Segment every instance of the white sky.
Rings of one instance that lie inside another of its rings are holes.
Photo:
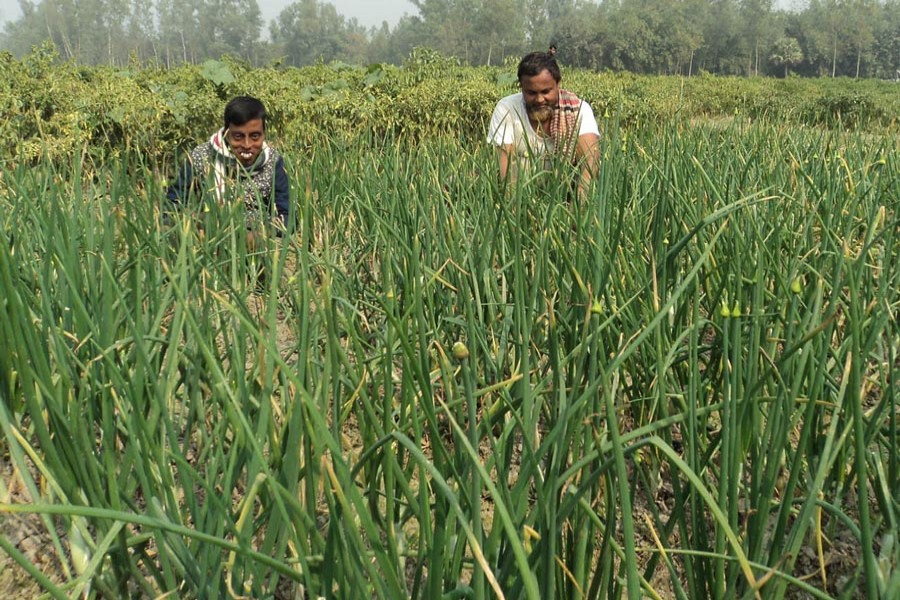
[[[387,21],[391,27],[395,25],[404,14],[414,15],[418,13],[417,9],[408,0],[326,0],[335,6],[338,12],[348,18],[355,17],[361,26],[367,27],[380,26],[383,21]],[[294,0],[257,0],[265,20],[263,31],[268,33],[268,22],[275,18],[284,8],[291,4]],[[21,16],[18,0],[0,0],[0,22],[4,22],[17,19]],[[31,0],[36,6],[41,0]]]

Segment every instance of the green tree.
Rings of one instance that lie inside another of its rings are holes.
[[[262,25],[261,13],[256,0],[202,0],[198,13],[198,21],[203,58],[217,58],[226,54],[249,60],[256,58],[256,45],[259,41]]]
[[[477,18],[477,11],[481,4],[480,0],[411,0],[412,4],[416,6],[421,16],[420,25],[422,31],[429,40],[428,45],[439,52],[469,61],[474,39],[471,33]]]
[[[772,12],[772,0],[740,0],[740,15],[743,25],[742,46],[745,53],[747,64],[747,75],[759,75],[760,53],[765,49],[767,37],[770,32],[770,20]]]
[[[469,63],[474,64],[502,64],[507,57],[520,55],[523,50],[523,42],[525,38],[525,20],[520,0],[494,0],[482,2],[476,8],[476,18],[469,37],[471,38]]]
[[[536,49],[546,49],[551,41],[562,44],[558,38],[561,30],[571,26],[573,14],[579,9],[590,3],[577,3],[573,0],[524,0],[521,9],[525,19],[526,37],[529,44]]]
[[[738,74],[742,72],[744,61],[735,50],[740,46],[740,29],[739,8],[737,0],[709,0],[707,7],[698,7],[698,15],[703,42],[697,50],[697,68],[715,73],[728,74]]]
[[[152,56],[155,61],[159,62],[160,58],[157,47],[156,8],[154,0],[131,0],[125,28],[127,39],[132,41],[129,53],[133,50],[140,59],[146,59]]]
[[[810,45],[809,50],[811,56],[824,68],[820,68],[820,74],[830,73],[831,77],[837,77],[839,59],[847,53],[847,19],[846,3],[842,0],[811,0],[807,10]]]
[[[395,64],[402,64],[415,48],[422,47],[436,48],[429,37],[423,22],[420,16],[407,16],[403,17],[393,29],[388,44],[390,51],[391,61]]]
[[[392,42],[393,34],[388,23],[385,20],[380,27],[372,28],[370,32],[367,48],[367,62],[372,63],[385,63],[396,62],[393,52]]]
[[[849,26],[847,30],[849,46],[855,51],[856,58],[855,63],[855,77],[859,78],[864,55],[869,54],[875,41],[876,18],[879,11],[877,0],[849,0],[845,7]]]
[[[787,77],[789,72],[789,68],[800,63],[803,59],[803,54],[798,40],[792,37],[782,37],[775,41],[773,45],[773,50],[770,56],[770,61],[777,66],[784,68],[784,76]]]
[[[660,0],[660,11],[663,16],[662,22],[664,43],[663,48],[664,54],[667,58],[665,68],[667,73],[680,73],[689,75],[693,73],[695,52],[702,46],[704,40],[701,16],[708,0]]]
[[[7,30],[10,34],[10,39],[15,45],[13,49],[17,54],[23,55],[28,53],[31,47],[39,45],[43,40],[50,40],[58,50],[62,59],[66,60],[74,58],[79,45],[76,35],[78,16],[74,2],[70,0],[44,0],[37,5],[27,2],[20,3],[23,15],[19,21],[7,25]]]
[[[876,24],[875,31],[875,41],[873,45],[873,64],[872,76],[890,79],[900,79],[900,0],[887,0],[880,7],[879,15],[875,20]]]
[[[559,18],[554,30],[553,41],[558,45],[560,60],[565,64],[598,70],[606,66],[609,33],[607,20],[604,18],[603,7],[592,3],[585,3],[574,8]]]
[[[418,16],[405,22],[403,34],[418,40],[417,46],[425,45],[446,55],[459,58],[470,64],[499,64],[507,57],[521,53],[526,47],[525,42],[529,35],[529,13],[524,0],[411,0],[420,12]]]
[[[199,20],[199,11],[197,5],[191,0],[158,0],[157,8],[158,12],[158,38],[159,52],[168,67],[175,64],[196,62],[200,60],[199,46],[201,34]]]
[[[611,67],[639,72],[662,73],[690,73],[693,68],[693,60],[696,50],[701,47],[703,40],[702,26],[696,4],[704,0],[625,0],[609,14],[609,25],[607,32],[608,48],[606,54]]]
[[[17,21],[6,24],[2,45],[20,56],[29,53],[32,48],[48,40],[56,47],[61,59],[91,64],[125,64],[132,52],[151,43],[154,35],[152,0],[44,0],[38,4],[25,0],[19,3],[23,14]],[[138,15],[150,10],[146,17]]]
[[[657,35],[653,22],[648,20],[650,16],[643,5],[643,0],[624,2],[608,13],[609,29],[607,40],[606,62],[612,69],[636,72],[647,72],[651,70],[654,59],[655,49],[658,45]]]
[[[332,4],[315,0],[301,0],[291,4],[280,13],[271,25],[270,32],[275,51],[284,56],[288,64],[298,66],[312,64],[320,60],[326,61],[341,60],[348,62],[360,62],[365,59],[365,49],[366,31],[353,19],[348,21],[338,13]]]
[[[47,39],[47,31],[39,18],[39,8],[27,0],[20,0],[20,9],[22,14],[18,20],[5,23],[2,39],[2,47],[18,56],[23,56],[29,52],[31,48],[40,45],[41,41]]]

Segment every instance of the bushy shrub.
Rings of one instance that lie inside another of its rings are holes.
[[[205,139],[220,123],[222,111],[228,98],[246,93],[261,98],[269,109],[272,138],[285,145],[314,144],[321,134],[397,136],[453,136],[480,140],[496,99],[517,89],[514,64],[497,67],[462,67],[455,61],[424,50],[415,51],[404,66],[379,65],[318,64],[300,68],[276,66],[257,68],[230,58],[171,69],[132,67],[128,70],[61,63],[52,48],[42,47],[20,61],[7,54],[0,56],[0,133],[3,154],[27,160],[64,157],[81,153],[104,156],[139,147],[152,160],[167,162],[176,148],[187,148]],[[598,117],[614,115],[621,126],[666,121],[676,116],[687,120],[709,118],[742,118],[854,129],[896,128],[900,105],[894,84],[876,81],[743,78],[702,75],[690,78],[647,76],[565,69],[563,85],[591,103]]]

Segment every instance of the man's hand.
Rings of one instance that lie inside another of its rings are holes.
[[[515,149],[513,144],[508,144],[497,147],[499,162],[499,167],[500,181],[510,184],[514,184],[516,179],[516,168],[514,164]]]
[[[576,160],[580,170],[578,189],[578,194],[579,198],[583,198],[594,179],[598,174],[600,163],[599,136],[593,133],[579,136],[576,147]]]

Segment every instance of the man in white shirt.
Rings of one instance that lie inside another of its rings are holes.
[[[561,74],[554,55],[543,52],[535,52],[525,56],[518,65],[518,79],[521,91],[501,99],[494,109],[486,139],[498,149],[500,178],[514,183],[520,168],[547,168],[553,156],[567,159],[580,170],[579,195],[583,192],[596,175],[599,165],[599,129],[591,106],[572,93],[560,88]]]

